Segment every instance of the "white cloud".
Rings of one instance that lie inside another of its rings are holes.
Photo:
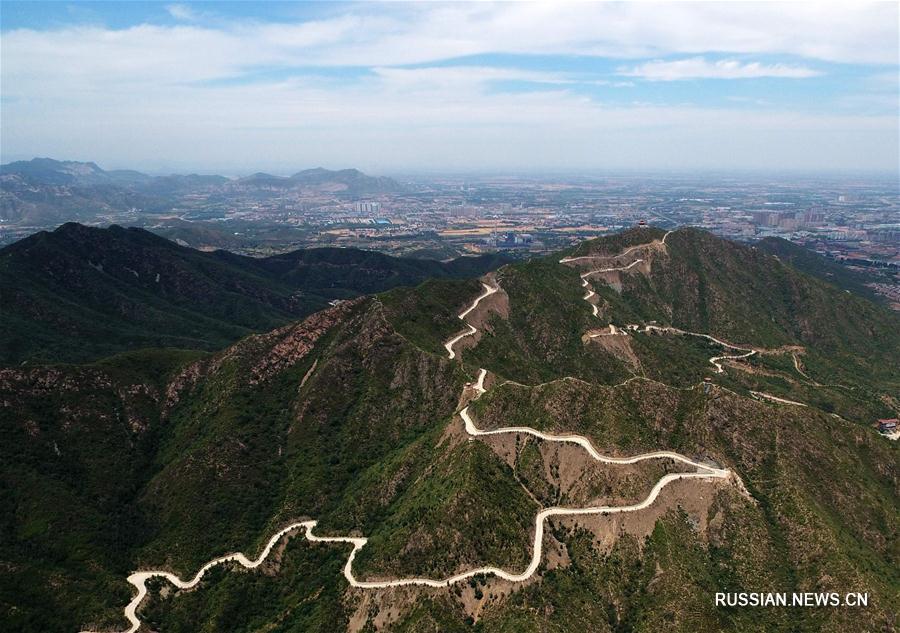
[[[170,16],[178,20],[189,21],[194,21],[200,19],[200,15],[187,5],[181,4],[170,4],[165,7]]]
[[[834,62],[898,64],[898,5],[884,2],[875,4],[753,3],[554,3],[383,5],[350,5],[346,12],[326,18],[296,23],[237,22],[210,27],[197,23],[168,27],[140,25],[124,29],[72,27],[43,31],[20,29],[2,33],[4,73],[59,73],[61,60],[68,68],[100,74],[123,61],[140,57],[143,67],[164,66],[172,79],[230,75],[258,65],[388,66],[429,63],[438,60],[489,53],[597,55],[618,58],[662,57],[711,53],[791,55]],[[171,15],[196,18],[198,12],[185,5],[168,5]]]
[[[524,82],[546,86],[563,87],[577,85],[590,85],[616,87],[632,87],[634,82],[597,79],[592,76],[578,75],[572,73],[535,71],[494,66],[454,65],[452,66],[400,67],[376,67],[371,69],[384,88],[414,90],[419,92],[437,88],[459,90],[486,90],[491,82]]]
[[[820,72],[804,66],[781,64],[762,64],[758,62],[741,62],[737,60],[725,60],[709,61],[702,57],[694,57],[686,59],[670,61],[658,60],[644,63],[634,67],[620,67],[617,72],[623,76],[639,78],[654,81],[672,81],[692,79],[726,79],[771,78],[790,78],[794,79],[820,76]]]
[[[384,65],[430,62],[439,59],[484,53],[534,53],[595,55],[627,58],[709,53],[787,54],[829,61],[856,63],[897,63],[898,5],[884,2],[872,4],[786,3],[556,3],[524,3],[427,5],[412,11],[378,8],[380,14],[389,16],[382,26],[374,25],[354,39],[329,48],[326,63],[374,63]]]
[[[725,96],[726,100],[736,103],[750,104],[764,107],[768,107],[774,105],[770,101],[763,99],[759,99],[743,96]]]
[[[897,5],[890,3],[875,5],[752,4],[462,4],[354,5],[330,17],[299,23],[204,23],[205,18],[173,26],[143,24],[120,30],[86,25],[45,30],[17,29],[0,34],[3,153],[79,157],[114,166],[142,166],[151,157],[179,159],[192,168],[294,168],[318,164],[383,168],[695,167],[710,166],[882,167],[896,165],[898,138],[896,116],[788,112],[771,105],[764,113],[747,109],[652,105],[610,106],[575,92],[574,84],[629,85],[609,78],[503,67],[497,62],[458,66],[396,67],[481,54],[604,55],[622,60],[685,56],[704,72],[740,74],[810,71],[805,65],[742,62],[723,68],[696,56],[780,55],[854,63],[897,64]],[[348,77],[297,72],[308,66],[355,67]],[[533,82],[529,91],[498,94],[491,85],[504,80]],[[258,71],[269,80],[246,81],[247,76]],[[633,70],[645,64],[616,62]]]
[[[763,168],[891,168],[898,150],[896,117],[796,113],[771,108],[761,111],[654,105],[604,105],[568,90],[565,85],[546,84],[546,89],[521,93],[490,92],[482,78],[500,76],[489,68],[470,72],[471,82],[440,69],[430,81],[419,68],[417,81],[400,73],[377,74],[361,82],[322,85],[302,79],[219,86],[173,85],[165,89],[104,92],[101,100],[86,92],[64,99],[4,103],[4,152],[92,159],[110,167],[147,167],[148,159],[179,160],[183,169],[220,169],[234,174],[259,169],[286,172],[310,165],[354,166],[373,171],[420,169],[525,169],[758,167]]]

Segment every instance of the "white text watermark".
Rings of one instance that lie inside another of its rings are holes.
[[[745,592],[716,592],[715,597],[715,605],[725,607],[868,607],[869,598],[868,593],[852,592],[843,593],[835,592]]]

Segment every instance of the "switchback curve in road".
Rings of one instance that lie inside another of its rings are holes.
[[[536,515],[531,561],[523,572],[516,573],[492,566],[480,567],[442,579],[434,579],[418,577],[376,581],[358,580],[353,573],[352,565],[357,553],[367,542],[368,538],[343,536],[318,536],[312,532],[318,522],[311,520],[292,523],[275,533],[255,560],[251,560],[243,553],[228,554],[209,561],[189,580],[183,580],[176,575],[163,570],[134,572],[126,580],[138,590],[124,610],[124,615],[131,625],[124,633],[135,633],[141,626],[136,610],[147,595],[146,581],[155,578],[162,578],[181,590],[196,587],[211,568],[229,562],[235,562],[248,569],[254,569],[264,562],[278,542],[292,531],[304,528],[306,538],[312,542],[344,543],[353,545],[342,572],[351,586],[363,589],[381,589],[403,586],[445,587],[478,575],[493,575],[515,583],[526,580],[536,572],[542,559],[542,544],[545,521],[551,517],[623,513],[642,510],[652,505],[664,487],[676,480],[698,478],[727,479],[732,476],[731,471],[703,464],[671,451],[657,451],[629,457],[609,457],[598,452],[588,438],[576,434],[558,435],[545,433],[529,427],[511,427],[484,431],[477,428],[473,422],[466,406],[459,412],[468,433],[474,437],[510,433],[526,433],[547,441],[579,444],[598,462],[617,464],[630,464],[652,459],[671,459],[697,468],[699,472],[667,474],[660,479],[645,499],[637,503],[624,506],[594,506],[575,508],[553,507],[544,509]],[[476,399],[486,392],[483,386],[487,371],[481,368],[477,381],[470,386],[476,390]]]
[[[136,611],[147,594],[146,581],[160,577],[181,590],[196,587],[211,568],[229,562],[235,562],[247,569],[255,569],[267,559],[275,545],[293,531],[303,528],[307,539],[312,542],[343,543],[353,545],[342,572],[351,586],[363,589],[381,589],[393,587],[418,585],[432,587],[445,587],[478,575],[493,575],[515,583],[527,580],[538,570],[542,557],[544,527],[547,519],[556,516],[604,515],[639,511],[652,505],[662,490],[670,483],[684,479],[715,479],[726,480],[734,476],[731,471],[700,463],[672,451],[657,451],[630,457],[609,457],[598,452],[588,438],[575,434],[560,435],[545,433],[529,427],[509,427],[484,431],[474,425],[466,405],[458,414],[464,423],[466,432],[473,437],[494,435],[504,433],[526,433],[547,441],[578,444],[596,460],[603,463],[630,464],[651,459],[671,459],[695,467],[697,472],[667,474],[658,481],[645,499],[637,503],[624,506],[594,506],[575,508],[553,507],[543,509],[535,516],[535,528],[531,560],[524,571],[516,573],[492,566],[480,567],[442,579],[434,579],[417,577],[388,580],[360,581],[353,574],[352,565],[357,553],[368,542],[366,537],[336,536],[320,536],[312,533],[318,522],[309,520],[292,523],[274,534],[256,559],[251,560],[243,553],[228,554],[209,561],[189,580],[183,580],[175,574],[162,570],[137,571],[126,580],[138,590],[123,612],[130,625],[123,633],[136,633],[142,624]],[[500,286],[483,284],[485,291],[458,317],[462,320],[486,297],[498,291]],[[480,369],[476,382],[466,386],[475,389],[476,399],[486,392],[484,385],[487,369]],[[467,323],[470,330],[445,344],[451,359],[455,356],[452,347],[456,341],[478,330]]]
[[[486,283],[482,282],[484,292],[475,299],[469,307],[457,315],[459,319],[464,321],[466,316],[474,310],[482,300],[495,293],[499,290],[499,285],[492,286]],[[451,339],[444,344],[445,349],[447,350],[449,359],[453,359],[457,356],[452,347],[461,339],[476,333],[477,329],[470,324],[466,323],[468,330]]]
[[[643,333],[647,333],[655,331],[660,332],[692,336],[704,338],[728,349],[741,350],[744,354],[715,356],[710,358],[709,362],[714,365],[717,373],[724,373],[724,367],[717,361],[728,360],[736,360],[750,357],[758,352],[752,348],[743,347],[728,343],[708,334],[692,332],[671,326],[661,326],[649,325],[641,326],[632,324],[625,326],[625,329]]]
[[[610,333],[588,335],[592,338],[608,335],[626,334],[626,329],[646,333],[653,331],[667,332],[702,337],[729,349],[740,350],[743,354],[715,356],[710,358],[709,362],[715,367],[716,373],[724,373],[724,369],[719,361],[744,359],[757,353],[755,349],[738,346],[722,341],[708,334],[692,332],[669,326],[667,327],[648,325],[642,327],[637,325],[627,325],[625,329],[619,329],[610,323]],[[580,274],[582,281],[582,287],[587,288],[587,294],[581,298],[591,306],[593,316],[599,316],[597,305],[589,301],[596,294],[588,283],[587,278],[595,274],[628,270],[645,260],[639,258],[624,266],[602,268],[588,271]],[[617,255],[603,257],[610,258],[619,258],[630,252],[648,244],[643,244],[629,249]],[[578,258],[562,258],[559,263],[565,263],[581,259],[592,259],[598,256],[586,256]],[[462,337],[475,332],[473,327],[473,331],[462,335],[453,340],[451,344]],[[663,243],[671,232],[670,231],[663,236]]]
[[[652,246],[657,243],[656,239],[651,241],[643,243],[630,247],[623,251],[617,254],[609,255],[596,254],[576,257],[565,257],[558,261],[560,263],[566,263],[583,260],[592,259],[614,259],[622,257],[636,250]],[[675,231],[671,230],[666,232],[658,243],[665,244],[668,236]]]

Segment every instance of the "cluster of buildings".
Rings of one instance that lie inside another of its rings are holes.
[[[354,195],[326,188],[295,189],[254,184],[213,189],[203,188],[173,195],[168,210],[148,213],[133,209],[107,212],[98,218],[100,222],[147,226],[157,229],[195,223],[203,227],[197,234],[216,235],[212,227],[227,235],[267,235],[265,248],[245,247],[250,254],[321,245],[348,245],[397,254],[425,252],[446,256],[502,250],[517,253],[544,253],[645,222],[666,229],[684,225],[702,227],[727,238],[748,241],[774,236],[785,238],[853,266],[890,271],[900,263],[900,195],[896,181],[718,175],[629,175],[516,177],[457,176],[405,178],[401,192]],[[900,297],[900,280],[883,275],[872,280],[881,294]],[[209,243],[200,246],[235,248],[233,244]],[[28,226],[28,232],[45,227]]]
[[[529,248],[534,242],[532,234],[522,233],[506,232],[508,233],[497,235],[492,235],[485,240],[485,244],[501,250],[504,249]]]
[[[381,203],[373,201],[359,201],[354,203],[354,209],[357,214],[375,214],[379,212],[381,208]]]

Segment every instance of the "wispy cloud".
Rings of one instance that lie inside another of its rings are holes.
[[[812,166],[852,164],[861,156],[873,165],[896,164],[898,136],[896,112],[828,110],[817,101],[791,106],[747,83],[740,84],[745,103],[728,101],[733,83],[715,99],[679,93],[675,79],[704,78],[706,90],[720,78],[807,77],[836,68],[827,60],[866,65],[859,76],[888,72],[897,64],[897,6],[889,4],[857,6],[680,4],[431,4],[409,5],[344,4],[324,17],[303,21],[229,20],[182,5],[169,5],[168,14],[180,22],[143,23],[121,28],[86,25],[8,30],[0,35],[3,153],[80,156],[120,165],[137,164],[143,156],[180,157],[198,167],[227,160],[236,165],[309,164],[451,167],[642,166],[697,166],[702,162],[731,166]]]
[[[150,88],[44,98],[4,106],[4,149],[27,153],[92,158],[112,166],[134,166],[153,158],[177,158],[192,168],[289,170],[316,163],[332,167],[352,165],[375,171],[390,169],[498,169],[648,167],[683,168],[736,167],[778,168],[782,167],[829,168],[851,164],[858,168],[883,168],[897,159],[896,116],[810,114],[769,107],[766,111],[653,104],[603,104],[561,86],[547,84],[545,89],[521,93],[487,91],[479,80],[420,81],[388,71],[362,81],[320,85],[303,78],[222,86],[178,85],[162,91]],[[481,78],[498,76],[484,71]]]
[[[454,65],[448,66],[400,67],[374,67],[371,72],[381,81],[383,87],[413,89],[420,91],[438,88],[460,90],[484,90],[498,82],[513,82],[535,85],[536,89],[553,87],[596,86],[616,88],[633,87],[634,82],[599,78],[595,73],[591,74],[568,72],[555,72],[528,70],[517,68],[494,66]]]
[[[710,61],[702,57],[669,61],[655,60],[632,67],[620,67],[617,71],[619,75],[644,79],[652,81],[672,81],[696,79],[732,79],[777,78],[799,79],[819,76],[821,73],[808,67],[784,64],[764,64],[757,62],[743,62],[736,60],[722,60]]]
[[[195,21],[201,18],[200,14],[186,4],[170,4],[165,6],[165,9],[170,16],[178,20],[187,21]]]
[[[869,4],[757,3],[507,3],[488,3],[353,5],[329,17],[299,22],[245,20],[232,22],[199,20],[189,26],[159,27],[143,24],[123,29],[80,30],[74,27],[45,30],[14,30],[2,34],[10,49],[38,48],[30,53],[51,53],[74,44],[87,53],[106,55],[112,42],[118,41],[119,51],[154,58],[161,54],[158,38],[167,37],[167,53],[181,58],[186,73],[194,66],[212,63],[238,68],[259,63],[279,63],[287,65],[388,66],[431,63],[440,60],[495,53],[596,56],[634,59],[706,54],[787,55],[843,63],[897,64],[900,60],[897,44],[899,10],[893,2]],[[188,4],[170,4],[168,14],[182,20],[193,20],[201,14]]]

